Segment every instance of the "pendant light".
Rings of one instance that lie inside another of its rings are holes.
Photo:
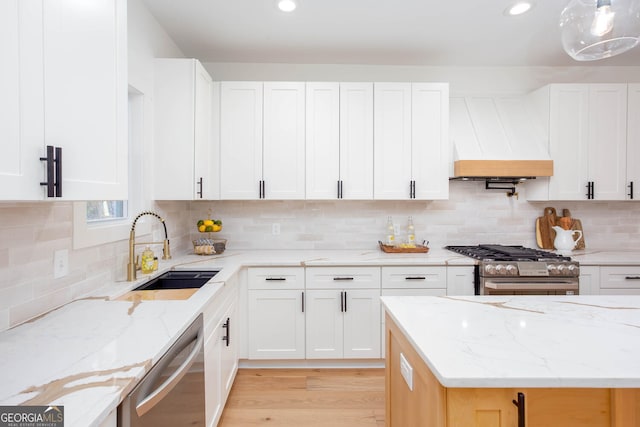
[[[562,44],[565,51],[573,58],[578,61],[589,61],[602,59],[620,54],[636,46],[640,40],[640,1],[636,0],[572,0],[561,13],[560,25]]]

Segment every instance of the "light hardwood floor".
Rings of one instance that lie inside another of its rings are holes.
[[[239,369],[220,422],[219,427],[277,426],[283,427],[384,427],[385,404],[384,399],[384,369]]]

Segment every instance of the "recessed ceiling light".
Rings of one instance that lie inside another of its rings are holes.
[[[278,3],[278,7],[281,11],[286,12],[290,12],[294,11],[297,7],[297,3],[296,0],[279,0]]]
[[[505,9],[504,14],[508,16],[514,16],[523,14],[529,11],[533,7],[533,3],[526,1],[519,1],[514,3]]]

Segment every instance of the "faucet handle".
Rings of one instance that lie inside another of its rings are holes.
[[[135,262],[135,270],[140,270],[141,268],[139,260],[140,260],[140,255],[136,255]]]
[[[165,239],[163,243],[163,259],[171,259],[170,248],[168,239]]]

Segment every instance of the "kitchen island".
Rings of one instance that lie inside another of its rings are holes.
[[[640,425],[640,296],[494,296],[490,297],[382,297],[386,313],[387,370],[386,387],[387,427],[472,427],[524,426],[531,427],[570,426],[592,427],[631,427]]]

